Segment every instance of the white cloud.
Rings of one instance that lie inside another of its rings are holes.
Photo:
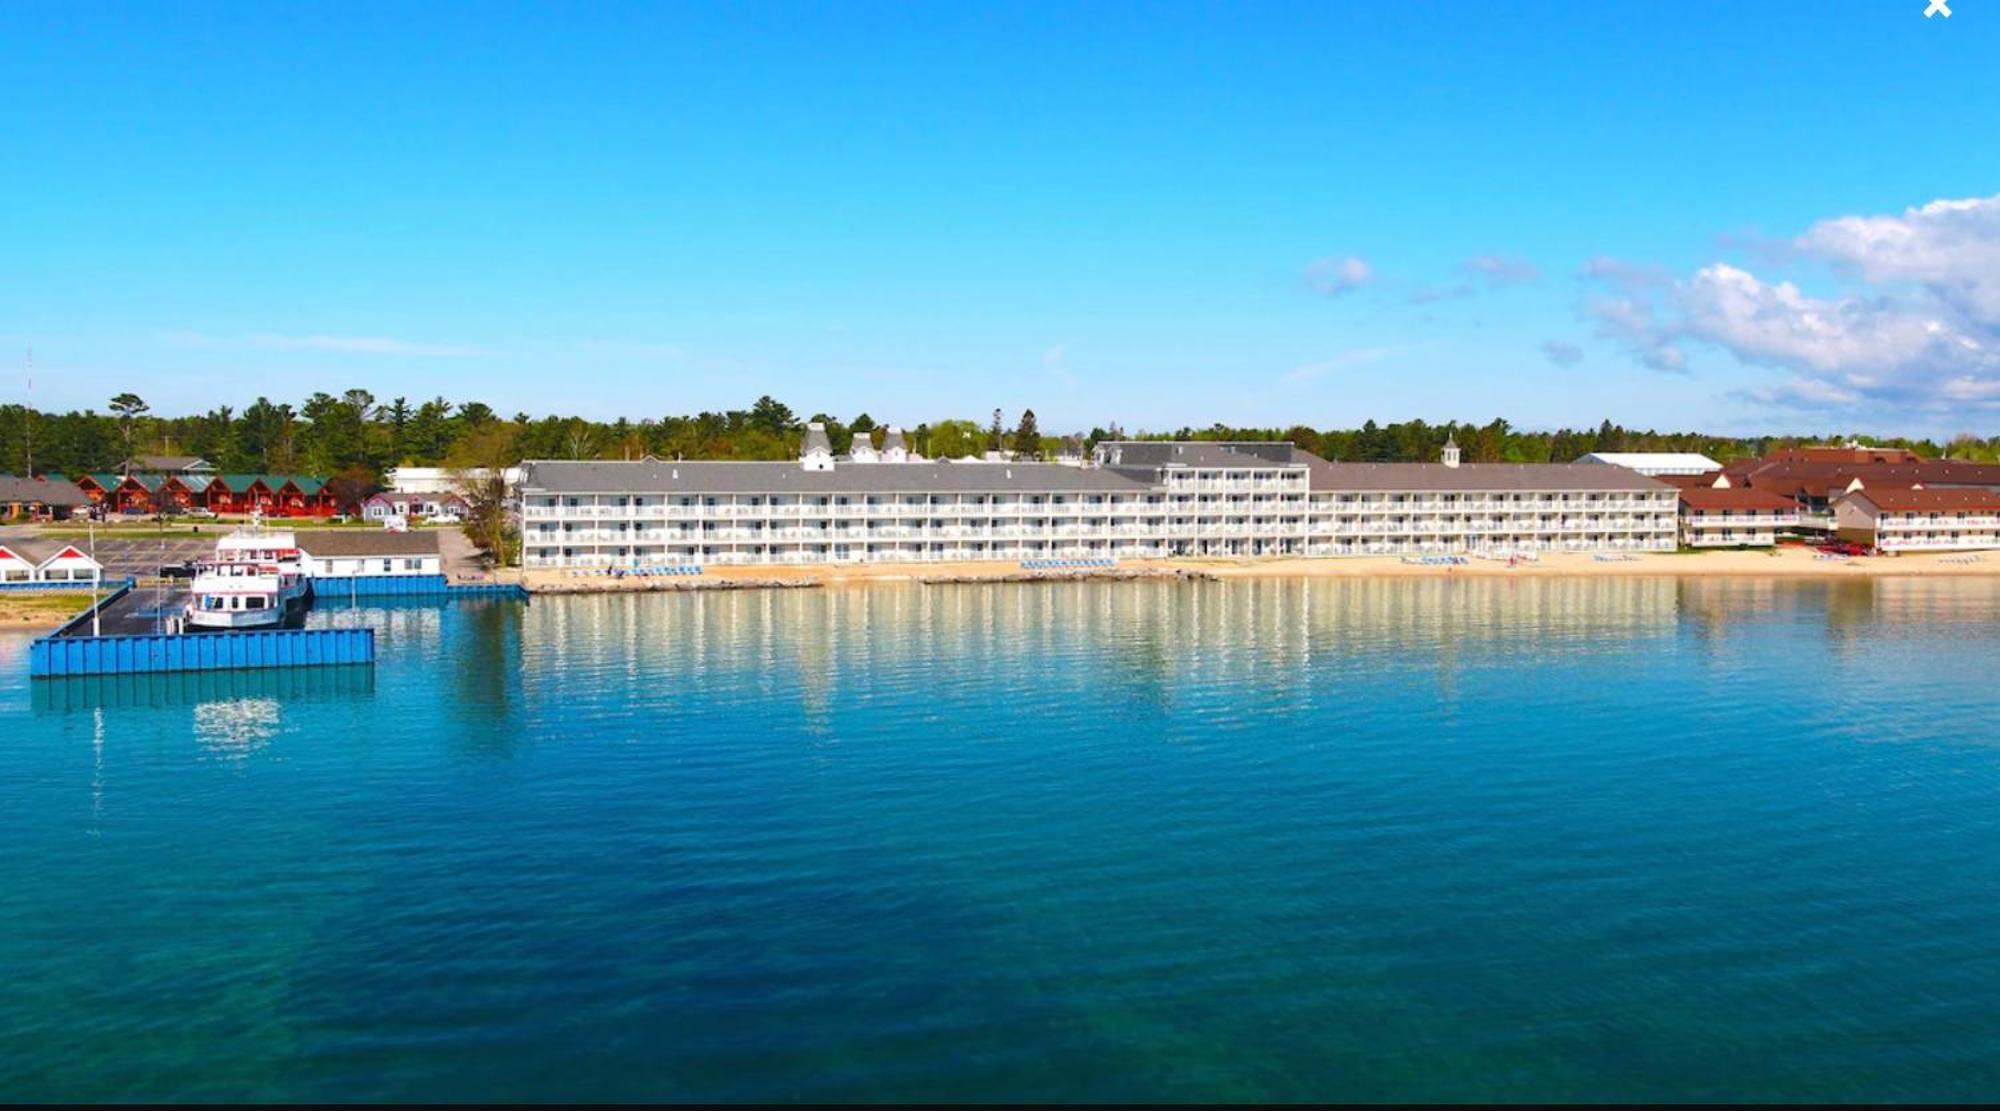
[[[1462,272],[1482,278],[1490,287],[1530,283],[1540,279],[1541,270],[1529,260],[1496,255],[1480,255],[1467,260],[1460,267]]]
[[[1914,283],[1971,319],[1989,326],[2000,326],[2000,194],[1992,197],[1937,201],[1904,211],[1900,216],[1845,216],[1816,223],[1793,242],[1798,250],[1875,284]]]
[[[1919,307],[1854,296],[1826,299],[1807,296],[1791,282],[1765,283],[1749,272],[1722,263],[1703,268],[1677,289],[1676,298],[1682,314],[1681,327],[1687,334],[1722,345],[1749,361],[1858,378],[1863,386],[1884,367],[1907,366],[1928,358],[1977,357],[1977,344],[1966,345],[1945,321]]]
[[[1625,345],[1641,363],[1652,369],[1667,373],[1682,374],[1688,370],[1685,354],[1676,343],[1677,332],[1674,326],[1657,319],[1653,303],[1646,298],[1635,296],[1594,297],[1585,306],[1585,316],[1595,323],[1598,335]]]
[[[1789,278],[1766,278],[1728,263],[1712,263],[1679,280],[1653,268],[1607,259],[1592,259],[1580,276],[1617,292],[1587,299],[1582,310],[1602,335],[1625,344],[1641,362],[1658,369],[1685,370],[1684,344],[1697,341],[1725,350],[1743,362],[1789,373],[1778,385],[1742,390],[1740,396],[1769,404],[1828,410],[1919,411],[2000,411],[2000,197],[1933,201],[1897,215],[1845,216],[1816,223],[1788,244],[1797,260],[1822,263],[1847,280],[1845,287],[1813,293]]]
[[[1367,261],[1357,256],[1326,256],[1313,261],[1306,268],[1305,279],[1308,286],[1318,293],[1330,297],[1337,297],[1368,284],[1374,279],[1374,272]]]
[[[1599,255],[1587,261],[1579,271],[1578,277],[1630,293],[1671,285],[1671,276],[1665,268],[1650,264],[1633,262]]]

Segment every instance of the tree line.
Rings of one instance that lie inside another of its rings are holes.
[[[123,460],[139,454],[177,454],[204,457],[225,472],[304,473],[374,484],[394,466],[501,467],[525,458],[600,459],[782,460],[796,457],[807,421],[823,423],[836,453],[847,453],[858,436],[880,444],[883,424],[866,412],[844,420],[822,412],[803,417],[768,395],[744,409],[604,422],[575,416],[503,415],[479,401],[379,399],[365,389],[314,394],[296,406],[262,397],[239,411],[223,405],[199,415],[159,416],[136,393],[121,393],[103,411],[33,412],[20,405],[0,406],[0,472],[58,473],[68,475],[115,470]],[[1111,439],[1284,440],[1336,461],[1435,462],[1447,438],[1457,441],[1466,462],[1567,462],[1593,451],[1695,451],[1725,462],[1791,445],[1853,439],[1882,446],[1906,447],[1926,456],[2000,462],[2000,438],[1910,439],[1823,435],[1740,437],[1629,429],[1607,420],[1594,429],[1522,430],[1499,418],[1485,423],[1410,421],[1345,428],[1227,426],[1127,432],[1115,424],[1061,437],[1044,434],[1030,409],[1010,423],[995,409],[987,421],[950,417],[903,428],[909,448],[933,459],[997,452],[1033,459]]]

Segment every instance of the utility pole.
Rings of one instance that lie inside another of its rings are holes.
[[[25,476],[31,479],[35,476],[33,460],[32,440],[34,413],[32,398],[32,348],[28,347],[24,363],[24,371],[26,380],[27,402],[24,420],[25,464]]]
[[[92,637],[101,637],[100,604],[101,600],[101,566],[97,561],[95,545],[95,516],[89,516],[87,525],[90,552],[93,565],[93,585],[91,615],[92,619]]]

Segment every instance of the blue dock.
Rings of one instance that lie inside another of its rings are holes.
[[[491,582],[451,584],[444,575],[370,575],[366,576],[317,576],[311,580],[314,597],[334,601],[389,597],[424,597],[455,598],[481,596],[498,597],[526,601],[530,595],[520,584]]]
[[[97,603],[29,647],[30,677],[44,679],[312,667],[371,666],[377,657],[374,628],[270,629],[189,633],[169,633],[169,620],[178,613],[179,605],[162,606],[157,598],[128,579]],[[312,582],[315,599],[333,605],[349,601],[403,599],[528,601],[530,592],[516,583],[449,583],[444,576],[384,576],[321,577]]]
[[[329,629],[281,629],[173,634],[160,629],[159,615],[145,606],[145,598],[129,581],[52,633],[31,643],[29,657],[29,676],[38,679],[86,676],[360,664],[371,665],[376,657],[373,628]],[[111,630],[104,635],[92,635],[93,617],[97,626]]]
[[[108,636],[43,637],[30,645],[30,675],[34,678],[357,664],[373,664],[376,655],[373,628],[230,631],[192,634],[151,634]]]

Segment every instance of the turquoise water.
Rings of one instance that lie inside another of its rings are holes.
[[[384,628],[378,668],[29,685],[23,637],[0,638],[0,1098],[15,1099],[1160,1099],[1165,1100],[1968,1099],[2000,1097],[2000,581],[1786,583],[1610,579],[920,587],[415,605],[315,614]]]

